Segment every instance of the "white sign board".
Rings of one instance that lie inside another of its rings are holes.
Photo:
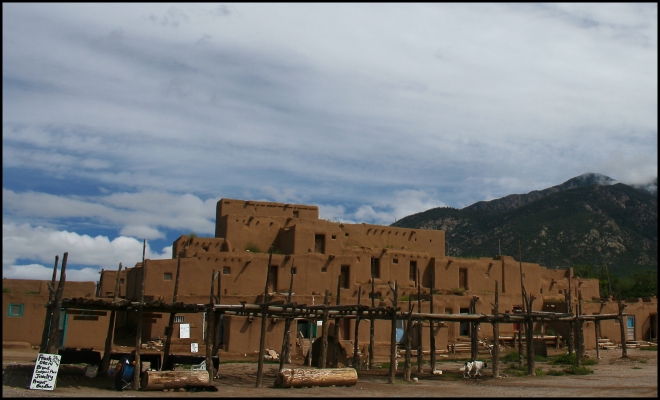
[[[190,324],[180,324],[180,338],[190,338]]]
[[[197,353],[198,351],[198,343],[191,343],[191,353]]]
[[[53,390],[56,384],[56,380],[61,358],[60,355],[45,354],[39,353],[36,362],[30,386],[30,389],[49,390]]]

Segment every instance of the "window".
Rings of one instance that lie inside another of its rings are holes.
[[[297,275],[297,271],[296,267],[291,267],[291,274],[295,275],[296,273]]]
[[[350,267],[347,265],[343,265],[341,266],[340,279],[341,287],[347,290],[350,286]]]
[[[293,217],[295,218],[299,218],[299,212],[298,210],[294,210],[293,213]]]
[[[13,316],[18,317],[22,316],[23,312],[23,309],[24,305],[22,304],[14,304],[10,303],[8,309],[8,316]]]
[[[332,240],[336,240],[336,235],[332,235],[331,238]]]
[[[271,265],[270,268],[269,272],[270,276],[269,281],[269,292],[276,292],[278,287],[278,282],[277,280],[278,276],[277,271],[278,273],[278,266],[274,265]]]
[[[231,268],[229,267],[223,267],[223,269],[222,273],[226,275],[229,275],[230,273]]]
[[[174,316],[174,322],[177,323],[183,323],[184,321],[184,316]]]
[[[380,278],[380,270],[379,259],[375,257],[371,257],[371,276],[374,278]]]
[[[460,268],[459,271],[459,288],[467,289],[468,285],[468,279],[467,268]]]
[[[124,278],[120,278],[120,285],[123,285],[125,281]]]
[[[417,285],[417,265],[416,261],[410,261],[409,274],[409,280],[414,282],[416,287]]]
[[[394,258],[392,262],[394,263],[392,264],[398,264],[398,258]]]
[[[172,273],[164,273],[164,280],[169,281],[173,280],[172,279]]]
[[[320,234],[316,234],[315,237],[315,252],[317,253],[324,254],[325,250],[325,235]]]

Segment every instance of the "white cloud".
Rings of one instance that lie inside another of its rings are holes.
[[[111,240],[107,237],[101,236],[92,237],[71,232],[55,230],[27,224],[18,225],[10,223],[3,223],[3,277],[13,278],[24,273],[22,267],[16,264],[17,259],[27,259],[47,263],[54,263],[55,255],[59,256],[61,265],[64,253],[68,252],[68,264],[88,267],[99,272],[101,268],[110,269],[116,269],[120,261],[126,267],[131,267],[142,260],[143,241],[123,236],[117,237]],[[147,242],[147,247],[145,257],[149,259],[164,259],[171,258],[171,246],[165,248],[160,252],[154,252]],[[34,265],[27,265],[27,269],[35,268]]]
[[[27,265],[15,265],[3,266],[3,278],[16,279],[48,280],[52,279],[53,266],[48,267],[38,264],[31,264]],[[87,267],[79,269],[66,268],[66,281],[91,281],[96,282],[99,280],[100,274],[99,276],[100,269]],[[59,281],[61,269],[61,263],[58,263],[58,267],[57,280]]]

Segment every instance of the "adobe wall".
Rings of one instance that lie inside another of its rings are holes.
[[[39,280],[3,279],[3,341],[19,341],[28,342],[34,346],[40,346],[46,314],[46,305],[49,299],[47,284],[51,281]],[[67,333],[65,339],[65,347],[97,347],[98,334],[104,338],[107,330],[107,316],[99,316],[93,320],[81,320],[69,314],[67,321]],[[63,297],[94,297],[96,289],[96,282],[82,282],[70,281],[65,283]],[[23,305],[22,316],[10,316],[8,312],[10,304]]]
[[[215,237],[226,237],[225,233],[229,230],[225,224],[227,220],[224,217],[231,214],[256,217],[266,216],[271,217],[295,218],[318,219],[318,207],[314,206],[305,205],[250,201],[227,199],[224,198],[217,202],[216,209],[216,230]]]
[[[117,270],[107,270],[101,269],[100,283],[99,284],[100,288],[98,293],[99,297],[107,297],[111,298],[114,296],[114,292],[116,284]],[[120,283],[119,298],[126,298],[126,269],[122,269],[119,274],[120,278]]]

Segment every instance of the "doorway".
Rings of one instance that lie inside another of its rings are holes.
[[[627,340],[635,340],[635,317],[633,316],[628,316],[627,319]]]
[[[460,325],[459,332],[459,336],[470,336],[469,322],[460,321]],[[460,308],[460,314],[469,314],[469,308]]]

